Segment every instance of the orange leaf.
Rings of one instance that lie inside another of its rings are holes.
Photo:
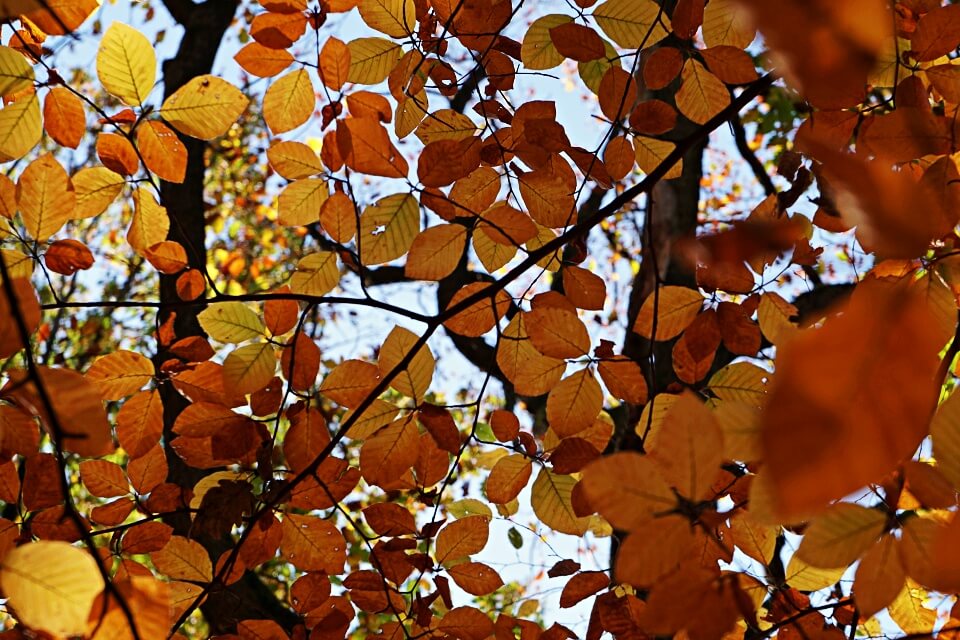
[[[525,313],[525,323],[533,346],[544,355],[556,358],[576,358],[588,354],[590,347],[590,338],[586,328],[575,312],[563,308],[539,307]]]
[[[294,60],[293,56],[285,49],[276,49],[267,47],[257,42],[250,42],[241,48],[234,56],[234,60],[248,73],[261,77],[272,77],[285,70]]]
[[[319,75],[324,84],[332,90],[339,91],[347,81],[351,60],[350,50],[342,41],[335,37],[330,37],[323,46],[319,58]]]
[[[183,182],[186,173],[187,155],[186,149],[175,132],[159,121],[145,121],[137,128],[137,144],[147,168],[161,178],[170,182],[179,183]]]
[[[385,427],[362,445],[360,456],[360,470],[368,483],[382,486],[395,482],[417,462],[419,438],[416,423],[410,415]]]
[[[348,407],[356,407],[366,398],[376,385],[380,378],[379,370],[376,365],[358,360],[346,360],[335,367],[324,379],[320,387],[320,392],[335,402]]]
[[[53,87],[47,94],[44,101],[43,114],[44,127],[49,135],[58,143],[64,146],[76,149],[82,139],[86,129],[85,115],[81,100],[75,94],[65,87]]]
[[[486,545],[489,533],[489,518],[485,516],[468,516],[450,523],[442,529],[436,539],[435,552],[436,561],[441,564],[451,560],[457,560],[480,552]]]
[[[639,365],[626,357],[621,356],[613,359],[601,361],[598,366],[598,371],[604,383],[612,395],[631,404],[641,405],[646,403],[648,391],[645,379]]]
[[[64,275],[72,275],[78,270],[85,270],[93,266],[94,260],[93,254],[82,242],[71,239],[55,241],[44,254],[44,261],[47,267],[57,273]]]
[[[448,572],[458,586],[470,594],[480,596],[492,593],[504,585],[503,581],[496,570],[482,563],[468,562],[449,568]]]
[[[129,494],[129,488],[126,476],[122,468],[115,463],[105,460],[85,460],[79,466],[81,480],[86,488],[92,495],[103,498],[117,497]]]
[[[484,613],[473,607],[462,606],[450,609],[437,624],[438,630],[459,640],[484,640],[494,634],[494,624]]]
[[[485,484],[485,490],[488,500],[495,504],[506,504],[515,499],[527,484],[532,473],[532,463],[527,457],[518,453],[514,453],[499,459],[491,470]]]
[[[340,531],[331,523],[318,517],[286,513],[282,522],[283,539],[280,547],[281,555],[299,569],[306,571],[320,571],[335,575],[341,573],[346,556],[346,543]]]
[[[656,334],[655,339],[659,341],[672,339],[684,331],[699,313],[704,301],[702,294],[697,290],[676,286],[664,286],[656,293],[651,293],[644,302],[634,324],[633,331],[648,339],[652,337],[656,324]]]
[[[582,572],[572,577],[563,588],[560,598],[560,607],[565,608],[572,607],[584,599],[594,594],[607,587],[610,582],[609,576],[605,573],[601,571],[592,571],[590,572]]]
[[[548,29],[550,38],[559,53],[565,57],[581,62],[585,62],[604,57],[605,53],[604,41],[592,28],[572,22],[567,22]]]
[[[633,108],[637,98],[638,89],[632,75],[618,67],[611,67],[604,74],[600,84],[598,97],[602,113],[609,119],[615,122],[624,118]]]
[[[660,475],[654,462],[648,457],[632,452],[620,452],[597,460],[584,469],[580,483],[584,496],[592,507],[614,526],[626,530],[633,530],[660,512],[668,512],[676,507],[676,498],[669,486]]]
[[[925,14],[917,23],[911,39],[912,50],[908,53],[915,59],[922,62],[934,60],[954,50],[958,44],[957,34],[960,29],[960,7],[950,5],[943,7],[937,7]]]
[[[591,370],[587,367],[568,376],[551,389],[547,401],[546,413],[551,429],[561,438],[575,434],[591,426],[602,408],[603,400],[602,391]]]
[[[407,509],[397,504],[389,503],[378,503],[369,506],[362,511],[368,525],[378,534],[385,536],[392,536],[413,535],[418,531],[413,514]]]
[[[173,536],[163,548],[150,554],[151,560],[160,572],[170,578],[177,580],[188,580],[204,583],[212,580],[213,572],[212,564],[206,550],[199,542],[180,536]]]
[[[827,503],[882,477],[911,455],[924,437],[937,396],[933,379],[938,363],[936,355],[948,339],[936,327],[925,301],[914,291],[899,284],[870,279],[859,284],[844,315],[831,317],[822,329],[806,330],[778,350],[777,370],[762,419],[763,457],[771,480],[775,503],[783,518],[790,519],[823,507]]]

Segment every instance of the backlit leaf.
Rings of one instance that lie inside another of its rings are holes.
[[[486,545],[489,533],[489,518],[482,516],[469,516],[450,523],[440,530],[436,540],[435,554],[437,562],[441,563],[466,557],[481,552]]]
[[[830,568],[848,565],[855,561],[876,542],[883,530],[887,521],[887,515],[881,510],[873,509],[850,503],[837,503],[811,521],[804,533],[804,537],[797,551],[797,555],[807,563],[817,567]]]
[[[677,286],[664,286],[656,293],[651,293],[644,302],[634,324],[633,331],[647,338],[653,337],[654,329],[656,332],[655,340],[669,340],[683,332],[701,310],[704,300],[703,296],[696,290]]]
[[[602,30],[619,46],[628,49],[636,49],[653,45],[667,35],[671,29],[669,17],[653,0],[608,0],[597,7],[593,14]]]
[[[97,54],[97,74],[105,89],[125,103],[132,106],[142,105],[153,87],[156,75],[156,58],[153,48],[145,36],[133,27],[119,22],[114,22],[102,37]]]
[[[577,536],[581,536],[588,530],[589,518],[579,517],[574,510],[571,495],[577,482],[572,476],[555,474],[542,466],[533,484],[531,494],[531,502],[534,512],[543,524],[560,533]]]
[[[778,368],[762,420],[764,459],[768,466],[778,506],[787,519],[821,507],[829,500],[839,498],[867,483],[878,480],[911,455],[927,433],[927,424],[936,396],[931,382],[937,365],[936,355],[946,338],[937,332],[927,305],[912,292],[894,284],[874,281],[860,284],[844,314],[829,320],[823,328],[807,330],[785,345],[777,356]],[[896,395],[879,391],[892,385],[901,390]],[[829,377],[817,374],[829,370]]]
[[[633,452],[620,452],[593,462],[584,470],[582,480],[583,492],[590,505],[614,526],[631,531],[660,512],[667,512],[674,508],[676,499],[668,484],[661,477],[654,462],[649,458]]]
[[[161,116],[180,132],[198,139],[209,140],[225,134],[230,127],[240,116],[250,102],[233,84],[213,75],[201,75],[193,78],[166,99],[161,107]]]
[[[303,124],[309,119],[313,112],[316,100],[312,81],[307,71],[302,68],[291,72],[276,80],[267,90],[263,99],[263,114],[267,125],[274,134],[286,132],[296,128]]]
[[[103,356],[97,359],[84,375],[86,379],[93,382],[99,389],[101,397],[105,400],[118,400],[135,393],[151,380],[155,373],[154,365],[148,358],[136,352],[125,350],[121,350]]]
[[[396,326],[387,337],[380,350],[379,365],[380,375],[385,378],[406,359],[407,363],[392,380],[391,386],[399,392],[416,399],[423,399],[430,385],[433,376],[435,360],[427,345],[422,346],[411,356],[415,343],[420,339],[416,334],[402,327]]]
[[[205,332],[217,341],[230,343],[237,343],[265,336],[265,328],[260,318],[248,307],[240,302],[225,302],[209,306],[198,315],[198,319]]]
[[[25,544],[12,550],[4,556],[0,577],[0,583],[11,607],[15,608],[19,620],[33,629],[61,636],[83,635],[94,600],[103,588],[104,583],[94,558],[85,551],[60,541],[39,541]]]

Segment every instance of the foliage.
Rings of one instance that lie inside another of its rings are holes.
[[[9,616],[5,637],[452,638],[809,638],[952,635],[960,630],[960,519],[960,398],[957,394],[960,180],[956,123],[960,101],[960,6],[933,0],[577,0],[565,3],[496,0],[168,0],[99,7],[97,0],[7,0],[0,58],[0,244],[0,583]],[[532,545],[535,574],[519,581],[496,565]],[[557,606],[540,609],[531,595],[553,593]],[[609,563],[587,552],[609,538]]]

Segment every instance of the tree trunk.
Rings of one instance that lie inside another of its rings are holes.
[[[177,54],[163,63],[164,99],[195,77],[210,73],[222,39],[234,16],[240,0],[208,0],[200,5],[188,0],[164,0],[168,10],[185,30]],[[206,141],[179,135],[188,153],[185,180],[180,184],[161,181],[161,198],[170,219],[168,239],[179,243],[186,251],[190,267],[206,274],[207,260],[205,241],[205,204],[204,200],[206,169],[205,159]],[[212,633],[234,632],[238,621],[245,619],[273,619],[289,630],[298,623],[298,617],[278,600],[270,589],[253,573],[247,572],[241,580],[229,586],[212,588],[201,609]],[[189,490],[208,472],[188,467],[171,448],[166,447],[169,470],[167,481]],[[168,442],[173,438],[172,427],[177,417],[190,403],[170,385],[165,385],[160,388],[164,411],[164,440]],[[205,335],[196,319],[201,307],[178,307],[173,325],[177,339]],[[160,300],[167,305],[180,301],[176,289],[177,276],[160,275]],[[228,541],[193,535],[207,549],[213,562],[230,546]],[[168,520],[178,535],[190,535],[191,520],[188,514]],[[161,323],[168,321],[171,310],[163,307],[158,318]],[[162,362],[173,356],[161,348],[156,360]]]

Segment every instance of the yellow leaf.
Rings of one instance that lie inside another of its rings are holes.
[[[734,0],[712,0],[704,10],[703,21],[703,38],[708,47],[726,45],[742,49],[746,48],[753,40],[756,32],[752,25],[747,8],[739,4]]]
[[[887,515],[879,509],[873,509],[850,503],[839,503],[830,507],[822,514],[811,521],[804,533],[804,537],[796,553],[805,562],[815,567],[830,568],[846,566],[854,562],[871,546],[875,543],[884,529],[887,521]]]
[[[61,541],[39,541],[25,544],[12,550],[5,555],[0,573],[0,583],[10,606],[16,610],[17,619],[25,625],[37,631],[42,631],[58,636],[79,636],[84,634],[91,608],[104,583],[95,559],[87,552]]]
[[[697,124],[703,124],[730,104],[730,95],[729,91],[724,83],[697,61],[692,59],[685,62],[681,76],[682,84],[676,95],[676,102],[678,110],[690,120]]]
[[[759,460],[762,455],[759,422],[759,412],[757,408],[743,402],[735,400],[714,400],[711,404],[714,416],[723,433],[723,454],[725,459],[747,461]]]
[[[429,97],[425,90],[421,89],[419,93],[412,96],[406,96],[399,100],[395,111],[394,122],[395,135],[399,139],[403,139],[415,130],[423,121],[429,111]]]
[[[765,292],[761,298],[758,310],[758,320],[762,333],[776,346],[797,333],[798,327],[789,319],[798,315],[798,311],[796,307],[788,302],[775,292]]]
[[[4,46],[0,46],[0,96],[7,96],[21,91],[31,86],[35,77],[32,67],[23,54],[14,49]]]
[[[198,316],[198,321],[205,332],[212,338],[221,342],[230,343],[237,343],[265,336],[266,329],[258,315],[241,302],[231,301],[212,305],[203,310]]]
[[[252,393],[265,387],[272,379],[276,371],[276,357],[273,346],[267,342],[261,342],[240,347],[231,352],[226,358],[223,365],[224,384],[241,394]]]
[[[360,225],[358,241],[359,252],[364,265],[375,265],[385,263],[400,257],[409,250],[419,230],[420,223],[419,214],[419,207],[416,199],[409,194],[400,193],[387,196],[365,208],[360,218]]]
[[[581,537],[587,530],[590,518],[586,517],[578,517],[574,511],[571,500],[572,491],[577,482],[573,476],[553,474],[550,470],[543,466],[533,484],[531,494],[531,505],[536,515],[543,524],[558,532]]]
[[[142,189],[137,189],[134,193],[134,202],[135,206],[133,218],[127,234],[127,241],[136,252],[142,255],[146,254],[149,248],[166,239],[170,224],[166,209],[157,202],[153,195]]]
[[[599,459],[591,463],[584,469],[581,481],[584,496],[592,508],[605,518],[615,527],[625,530],[633,530],[659,513],[665,513],[675,509],[677,502],[674,493],[660,475],[656,466],[650,458],[634,452],[620,452]]]
[[[905,633],[917,636],[931,634],[937,620],[937,611],[922,606],[927,594],[921,589],[917,588],[913,582],[908,580],[900,592],[888,608],[888,612],[891,618]]]
[[[536,350],[528,336],[522,314],[517,314],[503,330],[498,342],[496,359],[498,365],[519,394],[534,396],[546,394],[560,380],[566,368],[566,361],[545,356]]]
[[[549,426],[562,438],[576,434],[591,426],[602,408],[603,393],[591,370],[587,367],[570,375],[552,388],[548,396],[546,410]]]
[[[76,197],[76,208],[74,212],[74,218],[85,218],[97,216],[113,203],[123,190],[125,179],[120,175],[104,167],[89,167],[80,170],[72,176],[71,181],[73,185]]]
[[[29,164],[20,177],[17,184],[17,201],[24,224],[30,236],[39,241],[46,240],[55,233],[73,216],[76,205],[76,197],[66,171],[52,155],[48,154],[38,158]]]
[[[351,40],[347,46],[350,53],[350,63],[347,81],[359,84],[370,85],[377,84],[385,80],[403,54],[400,44],[378,37],[371,38],[359,38]]]
[[[704,302],[703,296],[698,290],[677,286],[662,286],[658,293],[651,293],[644,302],[634,324],[633,331],[648,339],[653,336],[655,315],[656,317],[656,334],[655,339],[659,341],[672,339],[682,333],[700,312]]]
[[[668,34],[671,28],[669,17],[653,0],[608,0],[595,9],[593,15],[602,30],[619,46],[628,49],[646,48],[656,43]]]
[[[637,164],[641,171],[649,174],[661,165],[667,157],[675,148],[675,144],[662,140],[640,136],[634,136],[634,145]],[[662,179],[670,179],[677,178],[682,174],[683,166],[681,158],[668,170]]]
[[[307,255],[300,260],[291,279],[290,285],[293,292],[317,296],[322,296],[330,292],[339,284],[340,272],[337,263],[337,255],[333,252],[316,252]]]
[[[200,582],[209,582],[213,575],[213,568],[207,552],[199,542],[180,536],[176,535],[171,537],[163,549],[150,554],[150,558],[159,572],[172,579],[185,580]]]
[[[836,585],[848,567],[828,568],[821,568],[810,566],[795,554],[794,554],[788,564],[785,573],[785,581],[789,586],[801,591],[815,591]]]
[[[43,131],[39,98],[34,93],[17,100],[0,110],[0,161],[6,161],[18,158],[27,153],[39,141]]]
[[[356,440],[364,440],[395,420],[398,411],[397,407],[377,398],[367,409],[357,416],[349,431],[350,438]],[[352,419],[354,412],[350,411],[344,414],[343,420]],[[367,394],[362,390],[357,390],[358,395],[363,392],[363,399]],[[351,403],[359,406],[360,401]]]
[[[492,239],[490,234],[481,228],[478,233],[474,233],[472,237],[473,241],[473,248],[482,265],[489,273],[493,273],[508,263],[516,254],[518,250],[516,246],[503,244],[497,242]]]
[[[202,75],[193,78],[165,100],[162,105],[160,115],[180,132],[198,139],[209,140],[225,134],[233,123],[237,120],[249,104],[249,99],[231,83],[212,75]]]
[[[155,369],[152,361],[139,353],[125,350],[120,350],[98,358],[84,375],[86,379],[92,382],[99,388],[101,397],[105,400],[118,400],[137,392],[155,376]]]
[[[893,536],[887,535],[864,555],[858,566],[852,589],[860,615],[866,619],[885,608],[894,601],[903,588],[906,577],[897,550],[897,541]]]
[[[767,386],[773,377],[770,372],[752,363],[746,362],[738,362],[726,366],[712,376],[707,386],[719,399],[742,402],[753,407],[759,407],[763,405],[767,392]]]
[[[102,37],[98,50],[96,63],[98,77],[106,90],[126,104],[133,106],[142,105],[153,87],[156,75],[156,57],[152,46],[145,36],[136,29],[123,23],[114,22]]]
[[[552,40],[550,30],[555,27],[572,22],[572,16],[560,14],[550,14],[537,19],[532,23],[524,36],[521,51],[521,59],[525,68],[532,70],[543,70],[552,68],[561,64],[566,59],[557,49]]]
[[[286,226],[305,226],[319,222],[321,208],[329,196],[329,189],[323,180],[312,178],[307,178],[293,182],[286,186],[280,194],[278,200],[278,224]]]
[[[305,123],[313,113],[316,101],[312,81],[306,69],[299,69],[291,72],[281,77],[268,88],[263,99],[263,114],[266,124],[275,135],[292,130]]]
[[[288,180],[296,180],[309,177],[322,172],[323,166],[317,154],[306,144],[294,141],[278,141],[271,145],[267,152],[268,161],[273,170]]]
[[[416,130],[416,135],[424,145],[440,140],[448,139],[453,140],[461,140],[473,136],[477,130],[475,123],[468,116],[451,109],[441,109],[427,116]]]
[[[416,25],[416,8],[413,0],[361,0],[358,7],[361,18],[369,27],[394,38],[405,38],[412,33]]]
[[[462,225],[452,224],[442,224],[423,230],[412,242],[405,266],[405,275],[410,278],[422,280],[439,280],[452,273],[461,259],[466,241],[466,230]]]
[[[555,240],[557,235],[552,229],[547,227],[538,225],[537,230],[537,235],[526,242],[525,245],[527,250],[532,252],[540,249],[546,244]],[[563,267],[562,256],[562,246],[553,252],[546,255],[537,262],[537,266],[551,272],[559,271]]]
[[[425,344],[414,355],[408,365],[395,376],[391,382],[391,386],[399,392],[417,400],[423,400],[432,380],[435,363],[434,356]],[[381,377],[385,377],[401,363],[419,339],[417,335],[407,329],[397,326],[389,334],[381,347],[378,364]]]

